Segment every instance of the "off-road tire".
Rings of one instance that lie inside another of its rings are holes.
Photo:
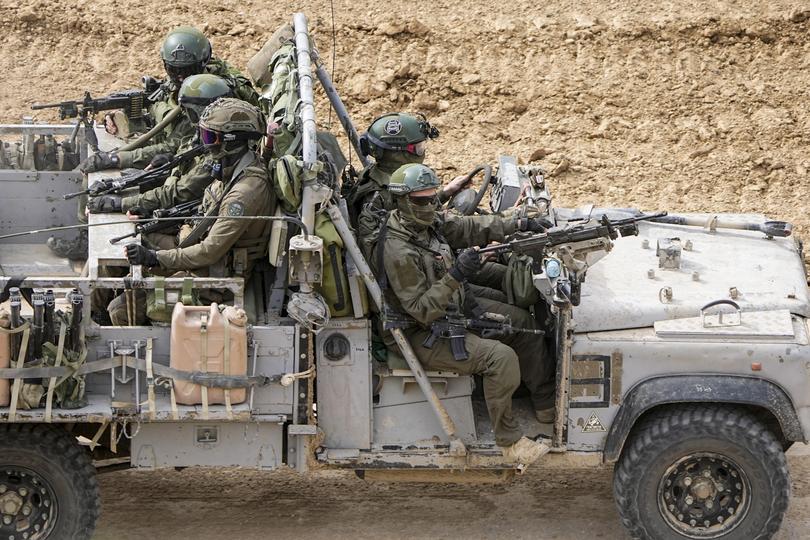
[[[47,538],[71,540],[84,540],[92,537],[100,511],[100,497],[95,468],[86,449],[79,445],[77,440],[62,428],[48,425],[26,424],[0,425],[0,471],[17,467],[34,472],[47,482],[52,490],[57,510],[56,522]],[[20,533],[16,538],[23,538]]]
[[[779,528],[788,505],[790,494],[790,481],[787,463],[782,447],[773,434],[757,419],[744,411],[726,406],[698,405],[687,405],[677,408],[664,410],[645,420],[631,436],[614,471],[614,495],[623,524],[634,539],[679,540],[690,537],[679,532],[667,523],[658,503],[662,477],[674,463],[686,456],[707,452],[722,454],[737,463],[750,482],[750,505],[736,527],[718,537],[724,540],[769,540]]]

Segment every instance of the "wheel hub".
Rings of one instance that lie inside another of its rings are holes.
[[[750,489],[748,481],[740,467],[726,456],[710,453],[700,453],[686,456],[675,463],[665,471],[659,486],[658,500],[661,513],[668,525],[677,532],[689,538],[700,539],[714,538],[726,534],[740,523],[747,513],[750,503]]]
[[[0,467],[0,538],[12,540],[35,540],[46,538],[53,530],[56,520],[57,511],[54,493],[50,485],[39,475],[29,470],[17,467],[13,468]]]

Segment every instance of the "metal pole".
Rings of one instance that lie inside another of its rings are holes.
[[[329,74],[320,61],[317,51],[313,49],[312,54],[315,61],[317,77],[338,117],[350,142],[354,148],[364,168],[369,166],[371,162],[368,157],[362,153],[359,143],[359,135],[349,116],[349,114],[333,83]]]
[[[299,114],[302,132],[302,158],[304,165],[306,183],[305,181],[302,200],[302,219],[309,230],[314,230],[315,206],[319,199],[312,191],[316,188],[312,185],[315,175],[314,169],[317,161],[317,128],[315,116],[309,36],[306,16],[302,13],[295,13],[294,18],[295,37],[297,60],[298,66],[297,71],[301,104]]]
[[[390,330],[417,383],[430,405],[443,430],[450,440],[450,454],[461,456],[466,455],[466,448],[456,432],[455,424],[433,389],[429,380],[405,336],[401,329],[395,328]],[[346,252],[350,255],[358,269],[373,300],[381,312],[383,304],[382,292],[368,264],[363,256],[349,227],[342,215],[339,208],[329,201],[326,205],[326,210],[333,224],[343,240]]]

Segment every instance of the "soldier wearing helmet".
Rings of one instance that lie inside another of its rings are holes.
[[[211,43],[203,33],[193,27],[178,27],[169,32],[161,47],[160,54],[168,78],[150,98],[153,102],[149,109],[150,115],[155,123],[159,123],[178,103],[178,92],[184,80],[194,75],[206,73],[218,76],[228,84],[232,95],[258,106],[258,95],[248,79],[243,76],[239,71],[223,60],[213,57]],[[89,157],[79,166],[84,173],[113,168],[141,168],[160,165],[152,161],[159,155],[175,154],[182,142],[194,133],[194,127],[185,116],[180,116],[160,134],[155,136],[154,144],[133,150],[116,152],[99,152]]]
[[[199,121],[199,136],[213,162],[216,179],[205,192],[201,210],[207,216],[215,216],[215,220],[198,220],[187,237],[175,248],[154,250],[138,244],[126,245],[127,257],[131,265],[143,265],[163,274],[179,271],[190,271],[197,275],[223,275],[240,276],[249,281],[255,262],[265,257],[270,233],[269,220],[237,219],[253,216],[271,216],[275,206],[275,197],[268,172],[254,148],[255,142],[264,135],[266,128],[265,120],[258,108],[239,99],[221,98],[204,109]],[[114,308],[121,304],[118,297],[110,305],[110,314],[115,324]]]
[[[212,160],[203,155],[190,162],[181,164],[173,170],[163,185],[137,195],[122,197],[118,195],[105,195],[91,199],[87,205],[88,211],[92,213],[127,212],[143,217],[151,214],[154,210],[173,207],[179,204],[202,198],[205,188],[213,181],[212,172]],[[196,128],[201,114],[207,105],[222,97],[231,97],[232,89],[222,77],[209,74],[198,74],[190,76],[184,80],[178,94],[178,100],[189,123]],[[193,136],[185,139],[177,152],[182,153],[200,144],[197,132]],[[173,155],[159,155],[166,162],[170,161]]]
[[[548,447],[524,437],[511,412],[512,395],[522,380],[529,390],[538,418],[553,408],[553,391],[548,394],[543,385],[554,376],[553,364],[544,357],[545,345],[542,336],[522,333],[499,337],[497,341],[469,333],[464,338],[468,359],[461,361],[454,359],[448,340],[440,340],[430,349],[422,345],[430,330],[431,323],[444,316],[451,305],[458,307],[469,317],[480,316],[481,311],[508,315],[516,327],[538,328],[537,323],[529,313],[517,307],[482,298],[472,298],[466,283],[481,268],[481,258],[474,246],[500,241],[519,230],[542,231],[544,223],[537,219],[519,220],[494,216],[460,216],[437,212],[440,182],[430,168],[420,164],[409,164],[401,167],[392,174],[388,186],[395,208],[388,217],[384,233],[380,235],[373,258],[381,267],[377,273],[383,283],[388,312],[410,316],[414,324],[404,330],[418,358],[425,368],[483,375],[485,397],[498,444],[509,458],[528,464],[548,451]],[[396,347],[389,335],[384,338],[389,347]],[[454,249],[466,248],[456,257]]]
[[[399,112],[385,114],[375,119],[360,139],[360,146],[365,155],[373,157],[375,161],[360,174],[359,180],[347,196],[352,221],[356,224],[361,248],[367,257],[374,237],[374,232],[380,225],[381,216],[393,208],[393,201],[386,189],[389,183],[391,174],[403,165],[414,163],[421,164],[424,160],[427,141],[439,137],[439,130],[429,123],[424,115]],[[464,177],[460,175],[439,192],[439,200],[443,203],[463,186]]]

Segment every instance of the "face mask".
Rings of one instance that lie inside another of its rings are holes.
[[[436,214],[436,197],[422,198],[428,204],[419,204],[410,197],[406,196],[398,198],[397,205],[401,215],[406,223],[418,230],[424,230],[434,222]]]
[[[424,155],[421,156],[405,152],[385,151],[382,157],[377,161],[377,165],[382,171],[390,174],[403,165],[413,163],[421,164],[424,160]]]

